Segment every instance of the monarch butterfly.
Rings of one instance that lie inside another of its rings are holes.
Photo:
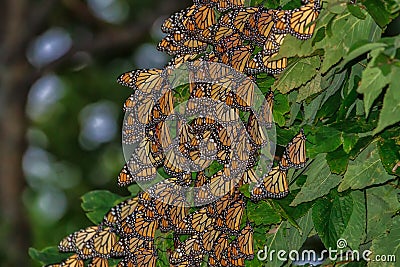
[[[211,99],[212,99],[216,101],[223,102],[227,105],[232,107],[234,103],[234,95],[230,87],[229,86],[219,82],[217,82],[210,87],[212,87],[211,94]]]
[[[132,253],[142,248],[151,249],[153,246],[154,241],[147,241],[140,238],[135,237],[131,236],[127,236],[129,237],[123,238],[125,239],[124,242],[125,242],[127,246],[126,248],[129,253],[126,254],[128,255]]]
[[[206,29],[210,27],[216,23],[216,19],[215,12],[212,7],[211,5],[205,5],[200,7],[195,11],[193,15],[195,24],[196,25],[198,29],[202,29],[202,30]]]
[[[95,259],[94,257],[88,266],[89,267],[107,267],[109,266],[107,258],[97,257],[95,257]]]
[[[78,255],[74,254],[68,258],[60,264],[54,264],[46,265],[46,267],[84,267],[84,261],[81,259],[80,259]]]
[[[239,8],[244,6],[244,0],[219,0],[217,8],[219,12],[224,12],[230,9]]]
[[[134,240],[138,240],[138,239],[132,237],[132,238],[123,237],[125,238],[120,238],[114,245],[110,253],[111,258],[112,257],[116,257],[120,258],[126,256],[128,252],[128,246],[126,243],[129,241],[125,239]],[[143,242],[145,242],[144,240]]]
[[[255,201],[265,198],[282,198],[287,195],[289,191],[287,179],[287,170],[283,170],[278,166],[272,168],[270,172],[264,177],[262,182],[254,187],[251,192],[251,199]]]
[[[122,202],[110,209],[110,211],[105,215],[103,220],[102,223],[107,226],[112,227],[119,227],[122,222],[136,210],[136,207],[138,203],[138,197],[134,197],[129,199]]]
[[[256,26],[259,34],[267,38],[268,38],[275,25],[275,21],[273,19],[275,11],[273,10],[261,10],[255,15],[256,17]]]
[[[260,124],[264,126],[268,129],[270,129],[272,128],[273,120],[273,111],[274,99],[274,95],[273,91],[270,90],[267,94],[263,103],[261,106],[259,114],[260,116]]]
[[[223,213],[225,220],[225,226],[228,231],[235,234],[239,233],[242,217],[245,207],[245,202],[242,200],[238,200],[228,207],[224,214]]]
[[[209,154],[215,152],[215,147],[211,147],[212,151],[211,153],[209,151],[206,155],[206,152],[201,149],[197,147],[198,148],[195,148],[189,152],[189,157],[192,161],[191,167],[192,165],[195,169],[202,170],[203,170],[212,163],[212,158]],[[212,144],[210,141],[209,144]]]
[[[147,189],[148,192],[151,197],[155,199],[156,208],[158,213],[162,215],[167,211],[163,210],[163,205],[173,203],[176,197],[180,196],[181,190],[180,192],[181,187],[177,185],[177,183],[172,179],[174,178],[170,178],[165,180],[164,180],[157,183],[153,185]]]
[[[153,117],[150,111],[152,110],[156,103],[153,95],[147,95],[145,96],[139,97],[138,100],[137,105],[134,111],[134,116],[136,116],[137,121],[141,123],[146,125],[150,123],[153,119]]]
[[[194,188],[194,201],[195,205],[202,205],[207,204],[215,200],[214,196],[210,193],[211,191],[208,184],[204,184],[204,185],[197,187]]]
[[[254,17],[255,14],[259,9],[255,7],[248,7],[250,8],[246,8],[235,10],[233,13],[233,25],[238,31],[242,33],[242,37],[246,40],[251,40],[254,38],[252,37],[256,35],[255,28],[250,26],[250,18]]]
[[[225,103],[221,102],[217,104],[215,108],[216,112],[216,114],[215,114],[218,120],[223,123],[229,124],[237,122],[240,118],[239,117],[239,112],[236,108],[232,108],[226,105]]]
[[[117,237],[110,227],[105,227],[99,231],[93,238],[93,242],[94,250],[100,254],[105,255],[109,255],[113,247],[117,241]]]
[[[100,231],[99,226],[91,226],[71,234],[65,238],[60,242],[59,247],[60,251],[65,252],[74,252],[78,254],[80,259],[86,259],[92,257],[95,253],[94,248],[92,244],[95,236]]]
[[[164,169],[168,175],[175,177],[180,176],[182,176],[185,171],[188,171],[189,163],[189,161],[182,155],[180,155],[174,148],[166,152],[164,163],[163,165]]]
[[[229,192],[233,189],[235,185],[235,181],[230,179],[226,175],[224,171],[225,170],[221,170],[211,176],[210,181],[210,189],[212,194],[217,197],[221,197]]]
[[[232,49],[223,54],[221,58],[222,63],[226,64],[231,66],[238,71],[243,72],[246,68],[248,62],[253,52],[253,48],[250,46],[240,46]]]
[[[202,248],[202,243],[200,237],[197,235],[193,235],[183,242],[181,242],[178,246],[171,254],[169,259],[171,264],[175,265],[178,264],[188,261],[192,263],[192,264],[196,263],[200,263],[202,261],[202,257],[205,251]]]
[[[197,53],[203,52],[207,49],[208,44],[184,33],[180,32],[176,32],[173,37],[169,36],[164,37],[157,46],[158,51],[164,51],[172,56],[177,55]]]
[[[173,229],[178,234],[197,234],[202,233],[206,229],[212,225],[214,221],[214,218],[208,216],[208,211],[204,208],[202,208],[188,215],[184,220],[184,224],[177,225],[179,226]]]
[[[274,33],[287,33],[288,31],[287,27],[288,19],[288,13],[291,11],[283,10],[276,10],[273,14],[273,19],[275,23],[274,28]]]
[[[261,147],[267,140],[266,134],[265,133],[263,127],[261,127],[256,116],[252,111],[249,117],[247,125],[246,127],[250,137],[252,137],[250,139],[255,146],[257,147]]]
[[[254,255],[253,240],[253,230],[252,226],[248,223],[246,223],[246,225],[241,231],[237,238],[237,242],[238,248],[243,255],[245,255],[245,258],[250,260],[253,259]]]
[[[230,265],[231,266],[245,266],[245,257],[239,250],[237,241],[235,240],[229,244],[229,246],[227,250],[226,260]]]
[[[232,147],[231,146],[233,139],[232,131],[232,127],[229,126],[225,127],[218,125],[215,130],[216,134],[216,138],[215,139],[219,150],[228,150]]]
[[[132,237],[134,237],[147,241],[152,241],[154,238],[156,228],[157,230],[158,225],[158,221],[156,220],[150,221],[146,220],[143,214],[139,213],[138,214],[134,214],[134,215],[127,218],[127,220],[122,223],[122,234]]]
[[[235,30],[233,27],[231,27],[223,25],[218,25],[218,27],[216,30],[216,32],[214,38],[214,43],[218,43],[222,41],[223,39],[233,35],[240,37],[240,36]]]
[[[236,89],[235,92],[235,106],[244,111],[249,111],[251,106],[253,106],[254,102],[255,83],[250,79],[247,78],[242,81]]]
[[[135,258],[129,256],[124,258],[118,263],[117,267],[135,267],[137,266]]]
[[[144,130],[143,132],[144,125],[138,121],[137,115],[133,112],[128,112],[125,116],[124,122],[122,128],[122,140],[123,144],[131,145],[134,144],[144,138]]]
[[[199,133],[212,130],[215,126],[217,122],[216,121],[213,117],[206,116],[204,117],[201,116],[194,119],[191,123],[191,130],[192,128],[194,133]]]
[[[168,18],[165,20],[161,27],[161,30],[165,33],[172,33],[178,30],[182,30],[183,29],[183,25],[180,24],[183,22],[181,22],[186,13],[190,12],[190,10],[195,8],[194,4],[193,6],[183,10],[181,10],[173,14]]]
[[[217,238],[221,233],[221,232],[215,229],[211,226],[202,233],[201,232],[201,237],[203,248],[206,252],[210,252],[213,248],[214,245]]]
[[[140,162],[137,162],[135,166],[127,165],[132,168],[131,171],[135,171],[137,165],[143,166],[149,166],[151,165],[155,167],[160,164],[163,160],[163,155],[160,147],[155,141],[155,140],[152,141],[149,137],[145,137],[139,144],[139,145],[135,150],[135,155],[139,161]]]
[[[176,197],[170,205],[169,209],[166,212],[170,225],[177,228],[181,227],[185,227],[181,225],[184,224],[184,219],[188,214],[189,211],[188,206],[189,206],[184,199],[185,198],[178,196],[180,197]]]
[[[171,138],[171,134],[169,126],[170,126],[169,123],[165,122],[166,121],[161,121],[156,126],[153,138],[153,142],[157,143],[157,144],[162,147],[159,149],[164,150],[170,150],[173,143]],[[151,150],[152,152],[155,150]]]
[[[186,62],[189,62],[196,59],[200,58],[199,54],[197,53],[190,53],[188,54],[178,55],[174,57],[167,63],[166,68],[173,66],[175,67],[173,68],[177,68],[182,64]]]
[[[219,262],[221,261],[223,256],[223,252],[228,248],[229,244],[228,238],[227,234],[222,233],[224,234],[220,235],[215,243],[213,250],[214,251],[210,253],[210,257],[214,259],[214,262],[216,259],[218,263]],[[209,262],[210,264],[210,260],[209,258]],[[213,264],[216,265],[218,264]]]
[[[159,219],[159,215],[155,207],[154,201],[141,201],[137,206],[135,212],[137,214],[141,214],[146,221],[153,221],[157,219]]]
[[[279,163],[279,165],[280,169],[285,170],[289,169],[290,165],[289,160],[287,158],[286,152],[285,154],[284,152]]]
[[[290,34],[291,34],[297,38],[303,40],[311,38],[312,35],[315,29],[315,21],[318,17],[321,9],[320,0],[310,0],[307,4],[297,9],[291,10],[288,16],[288,26]]]
[[[251,74],[255,74],[259,73],[264,72],[271,74],[278,74],[284,70],[286,68],[287,64],[287,58],[285,57],[282,58],[277,60],[270,61],[270,59],[274,57],[276,54],[270,55],[264,55],[263,50],[255,55],[253,59],[249,61],[246,70],[247,73]]]
[[[262,54],[266,56],[275,54],[279,51],[280,47],[282,44],[286,35],[287,34],[271,34],[268,38],[263,45],[263,47]]]
[[[286,147],[285,151],[284,151],[286,159],[289,163],[288,165],[295,168],[300,168],[304,167],[306,160],[306,149],[305,145],[306,137],[304,134],[304,132],[302,128],[299,133],[292,139]]]
[[[125,101],[123,105],[123,111],[126,112],[132,111],[135,106],[136,106],[136,101],[137,103],[136,99],[135,94],[131,94]]]
[[[152,119],[157,122],[163,120],[168,116],[174,113],[174,99],[171,89],[170,91],[169,89],[164,92],[155,105],[152,114]],[[146,111],[149,113],[150,108]],[[157,115],[156,116],[155,111],[157,111]],[[137,115],[140,116],[140,113]]]
[[[252,168],[248,168],[243,174],[242,179],[244,184],[248,184],[255,183],[259,182],[259,179],[256,174]]]
[[[190,97],[193,98],[197,98],[210,97],[211,95],[211,85],[207,83],[195,82],[197,83],[192,83],[190,87]]]
[[[141,94],[148,94],[157,92],[168,85],[166,80],[164,71],[161,69],[139,69],[141,70],[136,70],[123,73],[118,77],[117,82],[124,86],[130,87],[130,88],[138,90]]]
[[[144,165],[140,163],[140,159],[138,159],[136,155],[132,155],[129,161],[124,166],[120,172],[117,179],[119,187],[120,186],[125,186],[130,184],[136,181],[148,181],[154,179],[154,178],[156,174],[156,168],[152,165]]]
[[[136,265],[134,266],[141,267],[154,267],[156,266],[157,254],[155,250],[148,249],[144,248],[141,248],[136,251],[135,252],[134,254],[136,258]]]
[[[219,33],[220,37],[218,41],[214,44],[214,48],[218,55],[222,55],[235,47],[238,47],[243,45],[243,41],[241,37],[238,33],[233,33],[229,35],[227,35],[226,31],[234,31],[229,28],[221,29],[221,30],[225,30],[225,32],[217,32],[216,37],[216,39]]]

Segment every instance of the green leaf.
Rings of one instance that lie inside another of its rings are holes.
[[[377,255],[393,255],[396,257],[391,259],[391,261],[384,262],[380,262],[374,261],[370,262],[368,266],[387,266],[394,267],[399,265],[396,263],[400,257],[400,216],[398,216],[393,219],[393,222],[388,233],[380,238],[372,240],[371,249],[372,253],[369,258],[374,260]]]
[[[354,250],[359,249],[360,244],[362,243],[365,238],[366,222],[366,216],[365,197],[363,192],[359,191],[352,191],[350,194],[352,198],[353,202],[353,208],[352,213],[349,220],[346,228],[340,236],[345,239],[350,248]]]
[[[348,118],[351,113],[351,112],[355,106],[355,102],[358,96],[355,87],[353,88],[350,87],[350,89],[347,94],[342,101],[341,106],[340,104],[339,111],[337,116],[337,120],[339,121]]]
[[[366,16],[362,11],[360,7],[356,5],[348,4],[347,7],[348,11],[354,16],[360,19],[365,19],[366,17]]]
[[[66,253],[61,253],[59,252],[57,247],[53,246],[55,247],[48,247],[40,251],[36,249],[31,247],[28,252],[30,257],[34,260],[37,261],[41,262],[43,264],[47,264],[61,262],[70,256],[73,253],[64,254]]]
[[[321,84],[322,76],[318,73],[314,78],[309,81],[304,85],[302,85],[299,89],[299,93],[297,97],[296,102],[300,102],[308,97],[313,95],[322,91]]]
[[[249,189],[250,185],[248,184],[243,184],[245,185],[240,186],[239,190],[245,197],[250,198],[250,191]]]
[[[341,69],[349,62],[366,53],[372,50],[379,49],[386,47],[387,47],[387,44],[378,42],[374,43],[365,40],[361,40],[361,41],[355,43],[350,49],[349,53],[344,57],[343,61],[340,66],[339,69]]]
[[[274,121],[281,127],[285,125],[286,121],[285,117],[284,115],[290,111],[290,106],[286,95],[284,95],[279,93],[274,96],[274,106],[273,113]]]
[[[304,216],[297,220],[298,225],[299,225],[302,230],[301,232],[295,230],[295,229],[291,228],[288,233],[287,238],[288,243],[289,245],[288,249],[290,251],[294,250],[299,251],[304,243],[308,237],[313,227],[312,214],[312,210],[310,209]]]
[[[157,230],[156,235],[155,242],[156,249],[157,247],[158,258],[156,262],[158,267],[159,266],[168,266],[168,261],[169,263],[168,256],[168,251],[174,248],[173,234],[171,232],[164,234],[160,233],[159,234]]]
[[[388,7],[388,3],[384,0],[364,0],[363,3],[367,9],[368,13],[372,16],[377,24],[382,28],[384,27],[390,22],[391,18],[391,11],[386,7]],[[391,2],[393,1],[388,1]]]
[[[328,163],[330,169],[332,173],[339,174],[341,175],[345,173],[348,164],[349,158],[348,154],[341,148],[343,147],[339,147],[339,148],[332,152],[330,152],[326,155],[326,159]]]
[[[373,141],[373,137],[371,136],[364,136],[366,137],[361,137],[350,151],[349,154],[351,160],[354,160],[369,144]]]
[[[292,91],[292,92],[288,94],[288,99],[290,103],[290,113],[289,115],[290,119],[287,125],[286,126],[288,127],[292,125],[297,118],[301,108],[301,104],[295,102],[297,98],[298,92],[296,91]]]
[[[370,38],[370,33],[373,27],[373,21],[369,15],[365,20],[361,20],[353,16],[349,13],[345,12],[343,14],[336,16],[332,23],[331,34],[326,37],[320,42],[316,44],[316,48],[320,48],[324,49],[325,53],[325,58],[321,66],[321,72],[325,73],[334,65],[339,62],[341,58],[346,56],[350,48],[357,42],[361,40],[372,41],[368,38]]]
[[[285,94],[294,89],[297,88],[311,80],[317,73],[316,69],[318,69],[320,65],[320,61],[319,56],[314,56],[312,57],[303,58],[294,62],[287,67],[285,71],[275,83],[271,90],[278,89],[281,93]]]
[[[385,182],[394,178],[394,176],[389,175],[385,170],[381,162],[377,148],[377,142],[373,141],[363,152],[362,151],[354,161],[350,161],[347,170],[341,183],[338,188],[338,191],[341,192],[346,190],[350,188],[353,189],[361,189],[371,185],[377,184],[381,184]]]
[[[307,168],[304,175],[307,175],[307,179],[305,183],[301,188],[300,192],[296,195],[295,199],[291,202],[290,206],[297,206],[298,204],[310,201],[316,199],[329,193],[330,190],[335,187],[339,184],[341,180],[341,176],[337,175],[331,173],[329,168],[325,159],[325,154],[319,154]]]
[[[307,137],[311,144],[307,144],[307,155],[313,159],[317,154],[322,153],[330,152],[336,150],[342,143],[342,133],[334,128],[327,126],[322,126],[316,129],[315,133],[308,135]],[[329,142],[326,141],[329,140]]]
[[[295,228],[287,222],[283,222],[275,229],[273,234],[267,234],[267,239],[265,243],[268,249],[267,253],[260,254],[261,257],[266,256],[264,260],[262,260],[263,264],[266,264],[266,266],[280,266],[284,263],[276,257],[276,253],[272,258],[272,261],[270,261],[270,254],[273,249],[276,252],[280,250],[284,250],[288,253],[292,250],[299,250],[301,246],[307,238],[313,226],[311,213],[311,209],[306,215],[296,221],[299,226],[302,230],[302,234]]]
[[[381,93],[383,88],[390,82],[390,76],[384,76],[380,68],[376,67],[370,67],[370,63],[362,74],[361,84],[357,90],[358,93],[364,94],[364,103],[366,115],[367,117],[374,101]]]
[[[400,209],[400,204],[397,196],[400,190],[390,185],[378,186],[380,187],[371,188],[366,190],[367,210],[367,242],[376,238],[384,236],[388,231],[392,222],[392,218],[396,212]]]
[[[311,40],[303,41],[300,40],[293,36],[289,35],[287,36],[286,36],[277,56],[274,58],[278,59],[284,57],[296,57],[294,56],[302,57],[311,55],[315,48],[311,46]]]
[[[101,222],[105,214],[114,206],[118,203],[127,198],[125,198],[106,190],[98,190],[89,192],[82,196],[82,203],[81,205],[84,211],[86,211],[86,215],[93,223],[97,224]]]
[[[336,193],[319,199],[315,204],[312,209],[313,213],[313,220],[315,228],[317,231],[319,236],[326,247],[336,248],[337,241],[341,236],[345,230],[348,226],[349,221],[353,212],[353,206],[354,204],[351,195],[340,196]]]
[[[138,184],[133,184],[128,186],[128,191],[132,194],[130,195],[135,196],[142,190]]]
[[[312,202],[305,202],[300,204],[300,203],[295,207],[291,204],[300,192],[299,188],[296,190],[292,190],[289,195],[282,199],[272,200],[271,200],[274,204],[278,204],[285,212],[286,217],[291,217],[293,221],[305,215],[309,209],[310,209],[313,204]]]
[[[323,95],[324,94],[321,94],[314,99],[308,104],[303,103],[304,107],[304,121],[308,124],[313,124],[313,123],[318,112],[322,103]]]
[[[342,136],[343,142],[343,148],[344,152],[349,153],[354,147],[359,139],[359,136],[356,134],[348,134],[344,133]]]
[[[400,121],[400,96],[399,92],[400,84],[400,68],[394,66],[391,77],[395,77],[391,81],[385,95],[383,102],[383,106],[381,111],[377,128],[374,130],[374,134],[378,133],[388,126],[396,123]]]
[[[394,149],[400,145],[400,134],[399,136],[400,128],[398,127],[392,128],[394,129],[387,130],[383,132],[378,140],[378,148],[380,157],[383,165],[387,172],[391,174],[394,166],[400,161],[400,149]],[[396,175],[400,175],[400,167],[396,171]]]
[[[261,201],[257,203],[256,203],[249,201],[247,205],[247,208],[248,218],[253,221],[257,225],[263,225],[276,224],[280,222],[281,221],[281,217],[273,207],[266,201]]]

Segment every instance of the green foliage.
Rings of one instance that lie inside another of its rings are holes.
[[[38,249],[30,248],[29,251],[29,256],[33,259],[39,262],[44,263],[50,263],[59,262],[63,260],[69,256],[67,255],[69,254],[60,254],[57,247],[49,247],[44,249],[41,251],[36,250]],[[68,255],[72,255],[73,254],[71,254]]]
[[[120,202],[122,202],[125,198],[118,195],[105,190],[98,190],[89,192],[82,196],[82,202],[81,207],[86,213],[86,215],[93,223],[98,224],[102,221],[104,216],[107,212],[109,210],[114,206]]]
[[[274,115],[277,125],[278,144],[284,144],[291,132],[299,127],[303,127],[307,136],[307,154],[310,159],[308,165],[291,183],[292,189],[300,178],[299,189],[294,191],[281,202],[292,198],[287,208],[276,204],[280,201],[267,201],[255,204],[249,204],[249,218],[259,225],[259,231],[270,232],[269,226],[276,231],[273,235],[268,234],[264,244],[270,249],[283,249],[287,251],[294,248],[288,242],[291,231],[309,234],[309,228],[299,223],[299,217],[295,216],[296,208],[306,204],[312,215],[311,226],[313,233],[317,233],[326,247],[336,248],[336,241],[341,238],[345,239],[350,249],[370,249],[376,255],[399,254],[398,218],[399,206],[399,168],[394,174],[392,170],[400,159],[400,128],[397,124],[400,120],[400,100],[398,92],[399,72],[399,37],[381,38],[381,29],[392,19],[397,9],[390,3],[383,4],[378,1],[364,1],[367,11],[361,5],[339,4],[330,3],[322,13],[316,27],[316,33],[311,40],[301,41],[289,36],[285,40],[277,59],[284,56],[293,57],[286,71],[280,75],[272,87],[287,98],[288,108],[275,110]],[[270,222],[270,216],[279,213],[283,222]],[[286,264],[275,258],[272,262],[268,262],[268,266],[281,266]],[[246,266],[259,266],[265,264],[255,260]],[[255,240],[256,250],[264,248]],[[285,103],[279,93],[279,103]],[[379,5],[379,9],[371,10],[375,6]],[[382,16],[376,16],[378,12],[383,12]],[[370,262],[371,267],[378,264]],[[393,262],[386,265],[395,266]]]

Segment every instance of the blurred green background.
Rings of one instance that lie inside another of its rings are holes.
[[[139,68],[162,67],[168,60],[167,55],[157,51],[154,47],[162,37],[160,27],[163,20],[172,13],[190,5],[190,1],[174,0],[163,1],[159,0],[142,1],[136,0],[8,0],[0,2],[0,39],[0,116],[0,266],[39,266],[28,257],[28,247],[42,248],[56,245],[65,235],[91,224],[80,207],[82,195],[90,190],[107,189],[122,195],[129,195],[127,189],[116,187],[116,178],[124,162],[121,146],[121,123],[123,118],[122,103],[130,95],[130,90],[117,84],[115,79],[123,72]]]

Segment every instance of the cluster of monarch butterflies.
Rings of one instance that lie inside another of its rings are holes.
[[[137,182],[153,182],[161,167],[169,178],[150,186],[147,190],[112,207],[99,225],[80,230],[64,238],[59,245],[59,251],[74,254],[61,263],[47,266],[83,267],[88,262],[90,267],[109,267],[109,259],[118,259],[117,267],[156,266],[159,251],[156,245],[156,230],[173,233],[173,248],[168,249],[170,266],[200,266],[206,257],[208,266],[245,266],[245,260],[253,259],[253,228],[250,222],[241,222],[246,206],[246,199],[239,189],[242,184],[250,184],[251,201],[258,201],[265,198],[283,198],[290,192],[286,174],[289,168],[303,168],[306,161],[305,145],[306,137],[302,130],[288,143],[277,165],[261,173],[256,164],[262,160],[262,149],[269,141],[267,132],[272,126],[273,92],[268,92],[257,110],[252,109],[256,96],[253,75],[262,72],[276,74],[286,67],[286,58],[275,61],[268,61],[277,53],[285,35],[290,34],[300,39],[310,38],[321,7],[319,0],[310,0],[301,7],[293,10],[267,10],[263,8],[244,7],[243,0],[195,0],[194,5],[173,15],[165,21],[161,29],[168,34],[157,47],[175,57],[164,69],[135,70],[122,74],[117,81],[122,84],[135,90],[124,104],[125,117],[122,133],[124,145],[132,147],[132,153],[118,176],[118,185],[125,186]],[[189,121],[181,118],[175,111],[176,98],[173,89],[179,81],[174,80],[173,69],[184,63],[189,74],[189,99],[185,106],[185,113],[196,117]],[[236,128],[234,123],[240,119],[239,112],[248,113],[246,127]],[[211,175],[205,169],[214,161],[223,167]],[[189,199],[181,187],[195,186]],[[209,62],[225,64],[233,68],[215,67]],[[254,53],[255,46],[261,47],[261,51]],[[235,179],[229,178],[237,173],[241,174]],[[193,204],[199,207],[190,213]],[[248,75],[237,75],[237,71]]]
[[[195,57],[198,53],[206,53],[211,58],[228,65],[241,72],[252,75],[263,72],[274,74],[279,73],[287,67],[287,58],[282,58],[277,60],[273,60],[279,49],[286,35],[289,34],[303,40],[311,38],[315,28],[315,21],[318,17],[321,9],[320,0],[305,0],[303,6],[292,10],[268,9],[261,7],[244,7],[244,0],[195,0],[193,5],[172,15],[162,24],[162,30],[168,35],[158,44],[158,49],[176,57],[171,63],[175,63],[183,58],[187,59]]]

